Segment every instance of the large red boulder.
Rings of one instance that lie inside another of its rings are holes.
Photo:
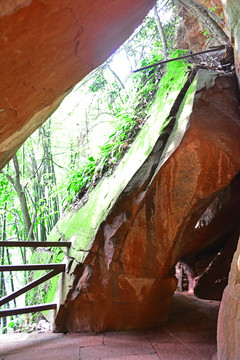
[[[158,148],[159,144],[171,148],[177,139],[176,133],[172,138],[172,142],[165,143],[166,131],[160,137],[153,152],[129,183],[118,199],[103,223],[99,227],[89,255],[85,259],[84,264],[74,271],[75,279],[65,301],[65,319],[61,318],[63,329],[70,331],[99,331],[150,327],[158,325],[167,319],[172,296],[176,287],[174,272],[174,265],[186,255],[197,251],[203,246],[204,232],[202,236],[192,236],[197,230],[198,221],[222,189],[229,184],[240,168],[240,117],[239,104],[234,88],[234,79],[230,76],[218,76],[207,71],[200,71],[197,76],[197,87],[194,81],[181,101],[175,103],[179,110],[176,115],[177,119],[181,114],[190,113],[187,128],[179,145],[170,157],[166,157],[164,163]],[[151,164],[152,170],[143,183],[142,178],[147,172],[147,163]],[[194,95],[192,108],[188,97]],[[213,239],[204,238],[205,244]],[[169,150],[164,149],[165,156]],[[180,132],[185,130],[179,128]]]

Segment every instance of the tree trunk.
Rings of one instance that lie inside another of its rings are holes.
[[[48,188],[48,192],[50,195],[47,200],[48,214],[53,214],[48,217],[48,222],[44,224],[46,226],[48,234],[59,219],[59,200],[58,195],[52,196],[51,195],[56,184],[56,178],[54,165],[53,160],[52,148],[51,143],[51,119],[49,119],[48,123],[42,127],[42,140],[44,155],[44,164],[46,168],[45,170],[47,175],[47,181],[44,186]]]
[[[34,240],[33,231],[31,225],[32,224],[28,208],[26,196],[23,188],[20,182],[20,176],[19,165],[17,157],[17,155],[13,156],[13,161],[16,175],[15,177],[15,181],[12,182],[19,198],[22,213],[26,230],[27,234],[27,238],[28,237],[32,240]]]
[[[164,60],[167,59],[168,53],[168,49],[166,39],[162,25],[160,19],[157,9],[157,5],[155,4],[153,8],[154,12],[155,19],[157,26],[160,38],[162,43],[163,49]]]
[[[14,284],[13,275],[12,271],[9,272],[10,277],[11,291],[14,292],[15,290]],[[10,255],[9,250],[10,249],[6,248],[6,252],[8,263],[8,265],[12,265],[11,259]],[[16,298],[13,299],[14,307],[18,306],[16,304]]]
[[[124,91],[125,89],[125,87],[121,80],[118,76],[110,66],[107,60],[106,63],[108,69],[114,77],[116,81],[120,86]]]
[[[6,289],[4,272],[0,272],[0,298],[5,296],[7,295],[7,291]],[[1,240],[4,241],[6,240],[6,215],[5,210],[2,216],[2,235]],[[6,265],[4,264],[5,256],[5,249],[3,246],[1,249],[1,265]],[[2,318],[1,321],[2,328],[6,328],[7,324],[7,318]],[[8,303],[3,306],[8,308],[10,307],[9,303]],[[3,333],[7,333],[7,330],[4,329]],[[4,208],[6,209],[6,204],[5,202]],[[10,273],[11,278],[12,280],[12,273]]]
[[[123,46],[125,53],[129,63],[130,69],[131,73],[133,69],[132,67],[131,60],[128,53],[128,49],[126,43],[124,43]]]
[[[204,26],[221,44],[227,44],[229,41],[229,39],[225,32],[222,29],[213,18],[209,15],[208,11],[199,4],[193,0],[177,0],[192,13]]]

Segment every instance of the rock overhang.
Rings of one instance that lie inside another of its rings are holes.
[[[9,161],[23,142],[47,119],[77,82],[107,59],[131,34],[140,23],[154,4],[154,0],[145,0],[131,1],[127,0],[105,1],[84,0],[80,2],[75,0],[71,0],[67,3],[63,0],[55,1],[45,0],[31,1],[19,0],[0,4],[0,17],[1,79],[0,90],[1,94],[0,105],[0,165],[1,169]]]

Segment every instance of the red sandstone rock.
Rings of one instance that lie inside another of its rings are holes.
[[[177,44],[178,48],[188,49],[189,47],[193,52],[201,51],[210,45],[218,45],[208,32],[204,35],[206,29],[204,27],[198,20],[195,16],[190,13],[185,7],[181,6],[179,10],[179,15],[180,25],[178,29],[176,39],[177,37]],[[200,0],[199,2],[207,8],[215,8],[214,14],[220,17],[223,12],[222,2],[218,0]],[[219,25],[223,28],[224,27],[219,21]]]
[[[218,330],[217,334],[218,344],[218,360],[239,360],[240,358],[240,310],[239,302],[240,296],[240,242],[239,240],[238,248],[235,253],[230,272],[228,285],[224,292],[219,314],[218,323]]]
[[[85,271],[76,275],[74,286],[70,291],[65,302],[66,310],[66,318],[63,327],[70,331],[83,331],[90,330],[97,331],[152,327],[160,324],[167,319],[172,295],[176,287],[176,282],[173,269],[174,265],[190,251],[197,251],[202,245],[202,239],[192,241],[192,234],[198,221],[221,189],[227,186],[240,168],[240,121],[239,104],[234,91],[234,80],[228,76],[221,76],[214,80],[216,75],[208,79],[204,85],[204,76],[210,75],[206,72],[199,72],[199,84],[202,84],[196,93],[188,128],[179,146],[159,170],[140,187],[137,186],[136,173],[132,186],[131,181],[99,228],[90,254],[84,260]]]
[[[200,276],[195,289],[195,294],[199,297],[205,299],[210,299],[221,300],[223,291],[227,284],[230,267],[232,259],[237,243],[236,237],[232,238],[232,234],[238,229],[239,225],[240,209],[239,205],[240,199],[240,183],[238,174],[233,180],[230,185],[223,189],[207,209],[201,217],[192,233],[192,243],[182,261],[188,264],[193,270],[196,276]],[[192,252],[191,247],[196,248],[197,243],[202,245]]]
[[[80,2],[76,0],[67,1],[63,0],[18,0],[1,2],[0,7],[0,61],[1,75],[0,94],[0,164],[1,168],[9,161],[19,147],[35,129],[39,127],[53,112],[71,88],[87,74],[107,59],[130,34],[146,15],[148,11],[154,4],[154,0],[120,0],[108,1],[84,0]]]
[[[225,188],[220,192],[218,194],[210,205],[205,211],[194,228],[191,235],[192,241],[186,250],[186,254],[183,260],[185,262],[195,270],[197,275],[201,275],[209,264],[231,236],[238,227],[239,223],[240,210],[239,206],[240,196],[240,187],[239,178],[237,175],[233,180],[230,185]],[[199,255],[195,258],[194,256],[196,247]],[[202,264],[195,266],[195,263],[199,261],[198,258]]]
[[[228,278],[232,260],[235,251],[237,246],[239,235],[239,229],[235,235],[230,238],[224,247],[217,255],[200,278],[199,278],[197,283],[194,289],[194,294],[198,297],[202,299],[215,300],[221,301],[224,290],[228,283]]]

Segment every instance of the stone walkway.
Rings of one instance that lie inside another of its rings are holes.
[[[215,359],[216,347],[216,322],[219,303],[214,301],[207,301],[196,299],[193,295],[179,294],[175,295],[171,314],[168,323],[162,328],[137,331],[110,332],[98,334],[89,333],[81,334],[67,334],[41,333],[0,335],[0,360],[160,360],[211,360]]]

